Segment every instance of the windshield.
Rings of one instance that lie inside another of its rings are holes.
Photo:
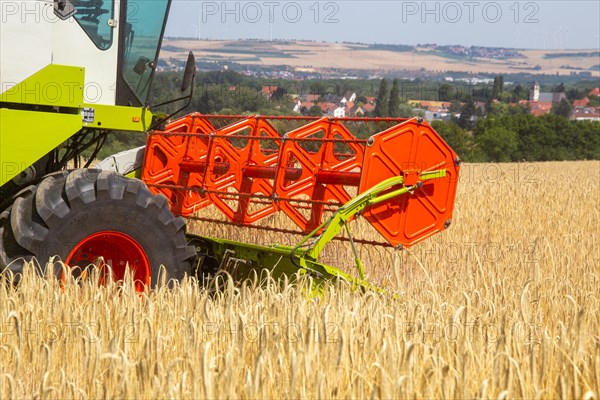
[[[141,102],[145,105],[148,95],[151,81],[156,67],[155,63],[157,59],[169,4],[169,0],[129,0],[127,6],[127,24],[125,29],[123,75],[125,80]]]

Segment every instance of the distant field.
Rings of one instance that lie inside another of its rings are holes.
[[[89,281],[80,285],[27,275],[19,288],[0,284],[0,319],[3,323],[0,347],[0,398],[169,398],[178,399],[336,398],[409,399],[419,398],[542,399],[598,399],[600,392],[600,232],[600,205],[598,201],[600,162],[556,162],[508,164],[463,164],[453,224],[450,229],[404,252],[362,250],[370,277],[390,289],[388,293],[356,292],[345,286],[329,288],[322,298],[307,299],[297,287],[242,288],[213,296],[189,280],[171,289],[163,287],[142,298],[134,293],[131,283],[98,288]],[[193,231],[245,240],[272,243],[278,239],[228,227],[192,224]],[[334,249],[329,252],[337,265],[351,265],[354,259]]]
[[[590,71],[594,77],[600,77],[600,71],[593,67],[599,64],[598,50],[514,50],[524,56],[504,59],[477,57],[466,57],[425,49],[412,49],[407,46],[366,45],[301,41],[276,42],[260,41],[209,41],[165,39],[161,56],[165,59],[172,58],[185,59],[189,50],[193,50],[197,58],[206,61],[214,60],[217,56],[220,61],[224,59],[246,65],[284,65],[304,70],[317,70],[329,68],[357,69],[362,70],[401,70],[416,71],[424,68],[429,71],[445,72],[450,71],[460,72],[509,74],[514,73],[536,73],[568,75],[572,72]]]

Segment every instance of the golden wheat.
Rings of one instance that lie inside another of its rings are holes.
[[[327,287],[322,297],[307,299],[301,287],[251,284],[212,296],[189,279],[170,288],[163,286],[140,299],[130,282],[99,287],[67,281],[64,288],[54,279],[38,278],[30,268],[18,289],[0,284],[0,398],[537,398],[598,398],[600,383],[600,249],[598,244],[600,220],[600,163],[593,162],[525,164],[470,164],[463,167],[454,221],[449,230],[403,252],[360,247],[372,280],[391,289],[386,293],[358,293],[341,284]],[[255,232],[195,223],[192,228],[199,232],[250,240]],[[353,257],[343,251],[344,243],[333,243],[327,255],[332,264],[351,269]],[[263,243],[294,241],[299,238],[272,234],[261,236]],[[366,224],[358,224],[358,236],[378,239]]]

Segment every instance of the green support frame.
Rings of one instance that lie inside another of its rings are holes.
[[[428,180],[446,177],[446,169],[421,173],[420,182],[412,186],[404,186],[403,177],[399,176],[388,179],[359,195],[338,209],[331,218],[301,240],[296,247],[277,245],[268,247],[248,244],[229,240],[189,235],[190,240],[189,244],[196,246],[200,255],[199,264],[212,260],[213,266],[228,273],[238,282],[251,278],[253,274],[265,269],[270,271],[273,278],[292,277],[297,274],[310,276],[318,284],[341,279],[351,283],[354,288],[360,287],[372,290],[381,290],[366,282],[363,264],[356,251],[349,228],[347,224],[350,219],[370,206],[410,193]],[[355,262],[359,277],[354,277],[338,269],[319,263],[318,259],[324,248],[345,226],[347,229],[355,255]]]

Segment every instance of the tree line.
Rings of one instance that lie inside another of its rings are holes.
[[[558,103],[550,115],[539,117],[530,116],[528,107],[509,103],[526,97],[528,91],[520,85],[513,85],[512,90],[505,90],[503,78],[498,76],[491,86],[476,85],[468,95],[452,93],[453,87],[447,83],[436,86],[437,95],[424,95],[423,100],[453,100],[449,111],[461,115],[448,121],[435,121],[431,124],[438,132],[465,161],[530,161],[600,159],[600,122],[569,121],[570,102]],[[296,82],[283,80],[268,80],[246,76],[233,71],[212,71],[198,74],[195,87],[195,95],[190,105],[180,115],[192,112],[200,112],[206,114],[241,114],[290,115],[292,106],[289,94],[303,91],[312,94],[320,94],[323,100],[330,94],[341,95],[349,90],[357,93],[357,103],[366,102],[365,96],[376,96],[376,106],[371,116],[384,117],[412,117],[416,115],[412,106],[406,103],[407,83],[396,78],[390,85],[387,79],[349,81],[345,80]],[[166,72],[156,74],[152,90],[152,103],[157,104],[177,97],[181,86],[181,76],[177,73]],[[145,141],[144,135],[112,134],[98,157],[102,158],[125,149],[143,145]],[[575,86],[568,88],[559,86],[545,89],[551,91],[564,91],[568,98],[582,98],[586,92],[583,87]],[[260,89],[267,84],[279,88],[269,97],[265,96]],[[153,110],[168,114],[178,109],[178,103]],[[308,111],[312,115],[321,115],[321,109],[316,105]],[[477,107],[474,101],[486,101],[485,112]],[[410,82],[412,88],[419,83]]]
[[[555,113],[551,113],[538,117],[531,115],[527,107],[502,104],[494,104],[485,116],[462,117],[468,114],[461,113],[460,118],[454,118],[449,121],[433,121],[432,126],[461,157],[464,161],[475,162],[545,161],[582,160],[600,160],[600,122],[592,121],[573,121]],[[472,103],[468,103],[464,108],[473,108]]]

